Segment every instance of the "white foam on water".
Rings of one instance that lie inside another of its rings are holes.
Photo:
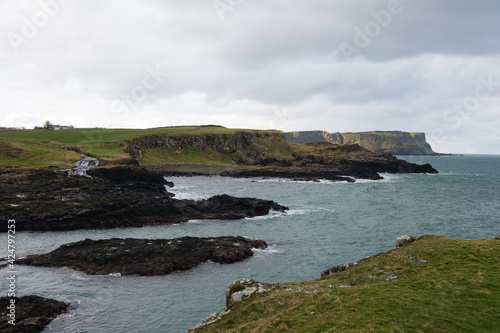
[[[300,180],[300,177],[297,177],[297,179],[285,178],[263,178],[257,177],[255,178],[243,178],[244,181],[251,182],[263,183],[268,182],[284,183],[307,184],[327,184],[350,183],[346,180],[347,181],[335,181],[324,179],[318,178],[314,181],[312,181]]]
[[[304,215],[312,211],[309,209],[291,209],[282,214],[285,215]]]
[[[354,183],[381,183],[396,182],[401,179],[402,174],[379,173],[384,178],[379,180],[366,179],[362,179],[356,178],[355,180],[356,182]]]
[[[85,275],[81,273],[77,272],[72,271],[74,272],[71,273],[71,277],[77,280],[84,281],[86,281],[90,279]]]
[[[276,254],[283,253],[283,251],[279,249],[277,245],[275,244],[271,244],[273,245],[269,245],[266,249],[262,249],[252,248],[255,257],[266,257],[270,255]]]
[[[211,220],[206,219],[204,220],[197,219],[199,220],[194,219],[192,220],[190,220],[185,223],[188,224],[200,224],[204,223]],[[174,224],[177,225],[181,225],[179,224]]]
[[[276,218],[280,217],[284,217],[294,215],[303,215],[309,212],[311,210],[297,209],[293,209],[282,212],[273,210],[271,210],[267,215],[251,217],[246,217],[245,220],[264,220]]]

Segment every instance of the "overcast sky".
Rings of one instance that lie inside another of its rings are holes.
[[[273,128],[285,131],[320,130],[335,132],[382,130],[423,131],[436,152],[500,154],[500,1],[488,0],[341,0],[40,0],[0,0],[0,126],[21,126],[32,128],[46,121],[83,127],[142,128],[194,124],[217,124],[229,127],[266,129]]]

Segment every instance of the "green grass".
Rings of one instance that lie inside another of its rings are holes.
[[[166,135],[177,137],[192,135],[217,134],[233,134],[238,131],[257,132],[257,130],[250,130],[230,129],[218,126],[178,126],[148,129],[80,129],[59,131],[39,130],[0,130],[0,166],[40,167],[48,166],[71,167],[72,163],[81,157],[77,154],[67,150],[73,150],[96,157],[105,162],[113,162],[130,156],[125,150],[127,146],[126,141],[137,137],[149,135]],[[156,163],[172,163],[173,159],[162,160],[159,156],[167,154],[167,152],[152,151],[141,162],[145,164]],[[199,163],[209,162],[220,163],[227,160],[227,156],[216,156],[214,161],[210,156],[211,152],[198,152],[200,159]],[[182,156],[176,161],[177,163],[197,161],[196,152],[186,149],[187,156]]]
[[[439,236],[425,236],[401,249],[390,251],[364,259],[351,269],[314,281],[278,284],[273,291],[254,295],[244,301],[235,304],[225,319],[200,332],[425,332],[498,332],[500,320],[500,240],[454,240]]]
[[[262,161],[266,164],[285,165],[301,165],[308,156],[317,156],[316,160],[334,165],[339,160],[373,161],[384,160],[388,156],[369,153],[360,148],[345,146],[336,147],[331,145],[290,143],[281,136],[279,131],[265,131],[246,129],[231,129],[218,126],[179,126],[149,129],[80,129],[59,131],[43,130],[0,130],[0,166],[39,167],[46,166],[71,167],[73,162],[81,158],[78,154],[68,151],[71,150],[95,157],[106,164],[118,164],[131,157],[127,148],[130,143],[138,161],[141,165],[162,164],[204,164],[233,167],[237,165],[254,166]],[[232,153],[223,153],[221,147],[209,147],[198,149],[181,143],[174,148],[156,147],[156,138],[166,136],[180,139],[187,136],[218,135],[231,135],[239,132],[268,134],[253,138],[253,142]],[[143,140],[133,140],[137,138],[143,138]]]
[[[217,152],[210,148],[202,150],[193,147],[187,146],[182,149],[183,150],[169,149],[164,147],[152,148],[145,151],[143,157],[139,159],[141,164],[153,164],[186,163],[209,164],[213,164],[222,165],[230,163],[232,156],[231,154],[225,154]]]
[[[0,139],[0,165],[14,167],[41,167],[49,165],[65,168],[72,167],[72,163],[82,158],[77,152],[67,150],[65,145],[52,142],[23,141],[13,140],[6,140]]]

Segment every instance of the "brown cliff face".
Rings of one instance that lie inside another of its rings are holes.
[[[323,131],[301,131],[299,132],[292,132],[284,133],[285,138],[290,141],[298,143],[319,142],[329,142],[335,144],[357,144],[364,148],[374,152],[385,152],[397,155],[437,155],[426,141],[425,133],[418,132],[384,131],[365,132],[353,133],[330,133]]]
[[[277,132],[245,132],[241,131],[233,134],[212,134],[177,136],[153,135],[143,136],[127,141],[128,146],[126,151],[135,157],[142,157],[144,150],[154,148],[163,147],[169,149],[182,149],[186,146],[194,147],[200,150],[204,150],[208,147],[219,153],[234,153],[253,143],[258,138],[262,138],[274,136],[281,137],[281,133]]]

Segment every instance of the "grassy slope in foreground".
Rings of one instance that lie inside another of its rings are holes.
[[[455,240],[440,236],[422,236],[409,245],[364,259],[350,269],[314,281],[277,284],[272,286],[272,291],[254,294],[245,300],[234,304],[224,319],[199,332],[424,332],[498,332],[500,320],[500,240]]]

